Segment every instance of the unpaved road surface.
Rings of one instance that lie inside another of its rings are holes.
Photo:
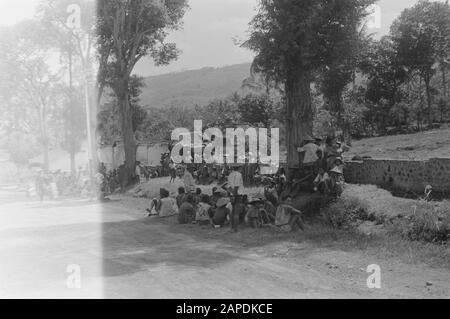
[[[170,222],[147,218],[141,209],[127,201],[114,201],[104,204],[86,201],[44,202],[28,201],[18,202],[13,193],[0,192],[0,297],[19,298],[446,298],[450,297],[450,272],[445,269],[434,269],[424,265],[409,265],[399,262],[394,256],[388,260],[379,260],[367,254],[349,249],[345,251],[321,247],[309,242],[267,241],[250,245],[231,240],[234,235],[225,230],[219,230],[218,235],[203,236],[215,231],[194,225],[182,226]],[[381,268],[381,289],[369,289],[366,282],[369,275],[365,270],[369,264],[378,264]],[[252,235],[253,230],[245,230],[246,234]]]

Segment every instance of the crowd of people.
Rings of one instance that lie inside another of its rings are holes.
[[[34,184],[27,183],[26,188],[27,195],[31,197],[36,196],[42,201],[45,199],[55,200],[62,197],[95,197],[97,192],[97,184],[90,177],[88,170],[81,167],[80,166],[73,175],[68,172],[62,172],[61,170],[53,171],[46,171],[42,169],[38,169],[34,171]]]
[[[160,189],[160,197],[152,200],[148,210],[149,216],[167,217],[177,215],[179,224],[191,224],[210,225],[215,228],[220,228],[229,225],[233,231],[237,231],[240,224],[254,228],[258,228],[268,224],[288,230],[303,229],[302,211],[296,208],[296,201],[292,191],[293,187],[297,181],[293,180],[288,181],[285,170],[281,168],[274,176],[268,176],[262,179],[264,186],[264,195],[256,198],[243,194],[244,188],[243,178],[240,166],[217,167],[204,165],[199,167],[194,166],[184,167],[182,178],[184,186],[179,188],[176,196],[170,197],[170,193],[165,189]],[[312,138],[307,136],[303,145],[298,148],[301,160],[300,170],[301,181],[312,194],[318,193],[322,196],[331,198],[339,197],[342,193],[344,185],[344,168],[343,153],[348,151],[348,146],[333,137],[328,137],[324,142],[319,138]],[[220,176],[223,182],[212,188],[211,194],[205,194],[197,186],[206,180],[208,185],[212,176],[216,182]],[[174,182],[178,175],[177,166],[171,163],[170,170],[170,183]],[[223,176],[217,175],[219,171]]]

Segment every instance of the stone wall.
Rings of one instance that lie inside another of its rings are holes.
[[[432,186],[434,192],[450,195],[450,158],[444,159],[433,159],[421,161],[405,160],[389,160],[371,159],[358,162],[347,162],[345,172],[346,181],[350,183],[359,184],[371,184],[392,190],[409,192],[411,191],[418,194],[423,194],[424,188],[428,185]]]

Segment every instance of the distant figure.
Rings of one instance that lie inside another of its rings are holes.
[[[195,181],[191,172],[189,168],[188,167],[185,171],[183,178],[184,184],[184,186],[186,193],[195,193],[196,189],[196,186]]]
[[[431,201],[432,199],[431,195],[433,190],[432,186],[431,185],[427,185],[425,188],[424,193],[425,197],[424,198],[425,201]]]
[[[175,183],[175,182],[177,175],[177,169],[175,164],[172,159],[169,165],[170,177],[170,183]]]
[[[140,184],[144,182],[145,180],[144,168],[141,166],[141,162],[137,161],[136,164],[135,173],[138,184]]]
[[[41,202],[43,202],[45,195],[48,191],[48,181],[46,176],[45,175],[44,171],[40,170],[42,171],[39,171],[37,176],[36,177],[35,187],[37,195],[39,196]]]

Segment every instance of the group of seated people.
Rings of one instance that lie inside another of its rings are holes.
[[[196,189],[195,193],[191,192],[186,192],[185,187],[178,188],[178,195],[174,198],[170,197],[169,191],[165,189],[160,189],[160,198],[152,200],[148,211],[150,216],[156,215],[160,217],[168,217],[178,214],[178,223],[185,224],[197,223],[202,225],[209,224],[217,228],[223,227],[230,218],[232,210],[231,200],[228,192],[223,188],[214,187],[211,195],[204,194],[200,188]]]
[[[233,231],[237,231],[238,225],[246,225],[253,228],[260,228],[266,225],[275,225],[281,228],[290,230],[299,228],[303,229],[303,224],[300,211],[294,208],[291,198],[284,198],[283,201],[278,201],[278,197],[274,196],[267,196],[256,198],[250,198],[246,195],[239,195],[233,192],[226,182],[225,184],[219,187],[213,187],[211,195],[202,193],[201,189],[197,188],[195,193],[186,192],[184,187],[179,187],[177,198],[172,198],[166,189],[160,189],[160,199],[153,199],[148,210],[150,216],[167,217],[177,215],[178,222],[181,224],[190,224],[209,225],[215,228],[221,228],[229,225]]]

